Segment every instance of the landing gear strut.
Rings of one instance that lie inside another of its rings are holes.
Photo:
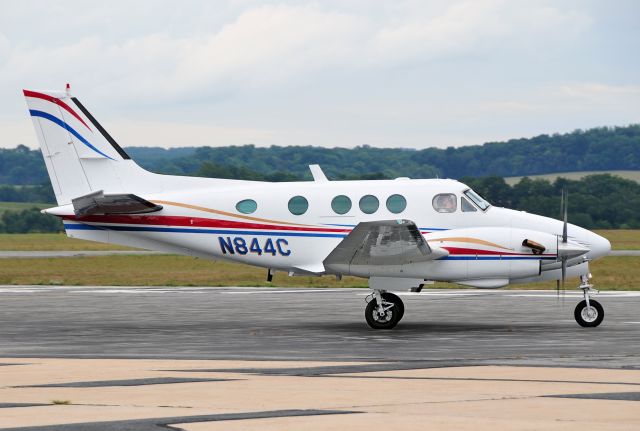
[[[374,329],[391,329],[395,327],[402,318],[404,314],[404,305],[401,299],[395,294],[379,290],[373,290],[373,297],[368,303],[365,310],[365,318],[370,327]]]
[[[589,282],[589,276],[585,275],[580,276],[581,282],[579,288],[583,290],[584,300],[579,303],[578,304],[575,309],[574,314],[575,319],[580,326],[585,327],[596,327],[600,325],[604,317],[604,310],[601,304],[597,301],[590,298],[591,292],[598,293]]]

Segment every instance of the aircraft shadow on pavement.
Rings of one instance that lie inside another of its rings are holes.
[[[377,330],[371,329],[361,322],[307,322],[296,324],[296,329],[325,330],[334,333],[372,334],[391,335],[391,334],[404,335],[431,333],[431,334],[444,333],[467,333],[472,332],[478,334],[485,332],[493,335],[497,332],[520,334],[524,332],[560,331],[573,329],[573,325],[568,325],[564,323],[509,323],[501,324],[497,323],[467,322],[407,322],[401,322],[392,330]]]

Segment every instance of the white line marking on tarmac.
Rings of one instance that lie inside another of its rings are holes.
[[[480,292],[459,293],[451,292],[411,292],[397,291],[393,291],[393,293],[399,296],[442,296],[449,297],[472,296],[480,296],[484,294]],[[360,293],[359,296],[367,296],[371,295],[371,291],[366,293]]]
[[[237,292],[233,291],[227,291],[221,293],[225,294],[243,295],[258,294],[271,294],[294,293],[320,293],[341,292],[349,291],[347,290],[339,288],[334,289],[324,289],[290,290],[270,290],[248,291],[241,291]]]
[[[0,293],[33,293],[42,292],[42,290],[36,289],[0,289]]]
[[[599,296],[604,297],[610,298],[627,297],[640,297],[640,292],[599,292],[601,293],[592,296],[596,298]],[[533,297],[556,298],[557,294],[553,293],[543,294],[530,294],[522,293],[524,294],[517,293],[519,294],[506,294],[506,296],[519,297]],[[566,297],[583,297],[582,293],[578,292],[568,292],[563,295]]]

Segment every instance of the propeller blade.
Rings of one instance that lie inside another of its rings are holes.
[[[568,190],[564,188],[563,193],[563,199],[562,199],[564,204],[563,213],[563,232],[562,241],[563,243],[567,243],[568,238],[567,234],[568,216]]]
[[[561,195],[561,218],[563,222],[562,242],[558,244],[558,256],[561,260],[561,279],[557,280],[556,287],[558,299],[560,296],[560,290],[562,290],[563,303],[564,299],[565,283],[568,257],[567,255],[574,252],[573,248],[569,248],[568,239],[568,190],[564,186]]]

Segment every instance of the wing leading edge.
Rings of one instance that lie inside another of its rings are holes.
[[[327,257],[323,263],[328,272],[349,275],[368,276],[384,274],[390,276],[396,276],[401,275],[403,266],[434,260],[446,256],[448,252],[442,249],[430,247],[418,229],[414,222],[407,220],[386,220],[382,221],[360,222]]]

